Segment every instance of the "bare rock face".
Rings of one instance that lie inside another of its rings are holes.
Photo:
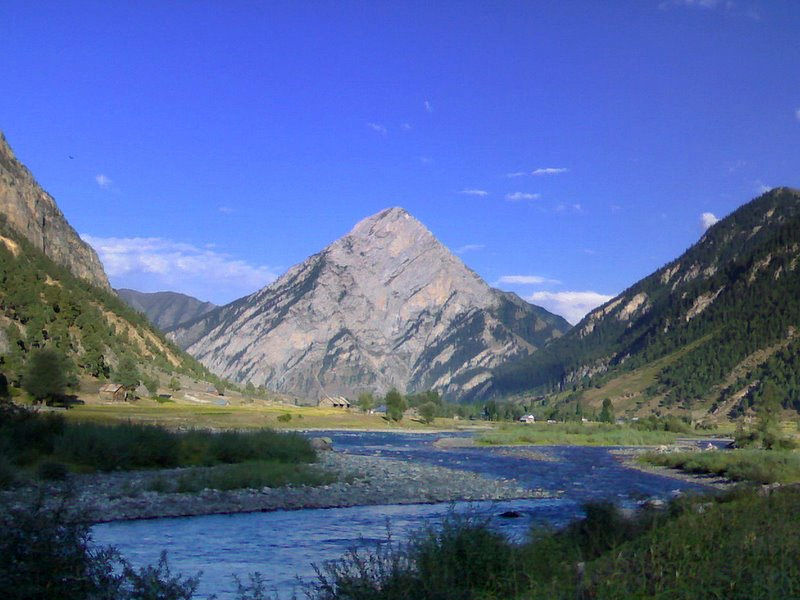
[[[26,167],[19,162],[14,155],[4,136],[0,132],[0,217],[5,217],[9,225],[30,241],[38,249],[55,262],[67,268],[75,275],[99,287],[110,290],[110,286],[100,261],[94,250],[79,237],[77,233],[69,224],[51,196],[40,187]]]
[[[390,208],[359,222],[350,233],[293,268],[272,284],[255,293],[172,329],[169,336],[218,375],[311,399],[327,395],[352,397],[363,390],[383,393],[394,386],[404,393],[434,388],[452,399],[477,392],[488,383],[492,368],[505,361],[533,353],[547,341],[564,333],[570,326],[564,319],[527,303],[515,295],[495,290],[453,255],[425,227],[402,208]]]

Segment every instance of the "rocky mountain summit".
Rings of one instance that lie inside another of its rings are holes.
[[[518,296],[493,289],[442,244],[423,225],[402,208],[390,208],[359,222],[350,233],[291,269],[272,284],[255,293],[172,329],[169,336],[218,375],[310,399],[331,395],[354,395],[362,391],[384,392],[393,387],[405,392],[434,389],[453,399],[478,392],[487,384],[492,368],[508,360],[527,356],[569,329],[569,324],[562,318],[522,301]]]
[[[29,241],[53,261],[67,268],[76,276],[106,290],[111,289],[100,261],[94,249],[82,240],[69,224],[51,196],[40,187],[28,169],[18,161],[2,133],[0,133],[0,218],[4,218],[8,225]]]
[[[175,327],[181,323],[195,318],[208,312],[218,306],[210,302],[205,302],[184,294],[173,292],[164,292],[146,293],[124,288],[115,290],[118,296],[132,308],[145,314],[149,321],[162,331]]]

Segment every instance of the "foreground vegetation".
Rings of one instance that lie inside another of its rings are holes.
[[[9,403],[1,403],[0,411],[0,487],[7,487],[36,475],[44,479],[63,479],[69,470],[81,472],[225,465],[232,467],[211,472],[206,477],[221,477],[230,486],[232,481],[255,481],[261,487],[282,482],[302,483],[306,478],[316,482],[320,473],[303,466],[316,460],[316,453],[306,438],[299,434],[263,429],[245,432],[229,431],[214,433],[206,430],[170,431],[160,427],[129,423],[103,424],[66,421],[60,414],[35,412]]]
[[[652,598],[675,600],[729,599],[738,600],[795,598],[800,594],[800,489],[783,487],[765,495],[753,489],[739,489],[720,497],[685,497],[674,500],[665,510],[646,509],[634,516],[625,516],[611,504],[587,505],[585,517],[560,531],[535,530],[528,543],[512,544],[484,521],[466,517],[451,517],[442,524],[415,533],[407,543],[390,542],[373,551],[352,551],[343,558],[320,567],[317,580],[307,591],[311,600],[454,600],[485,599],[570,600]],[[0,539],[0,592],[5,599],[52,597],[54,589],[62,599],[117,598],[128,600],[192,598],[199,580],[172,576],[164,557],[158,565],[135,570],[112,549],[92,547],[87,527],[65,523],[58,512],[43,512],[40,507],[15,508],[0,505],[0,525],[5,533]],[[238,600],[254,600],[270,598],[265,579],[255,575],[239,587]]]
[[[800,494],[797,489],[782,489],[764,498],[754,491],[740,491],[723,498],[684,498],[674,501],[665,511],[646,510],[634,518],[626,518],[610,504],[587,506],[585,518],[558,532],[536,531],[531,542],[513,545],[482,522],[456,519],[418,534],[406,545],[390,544],[373,553],[355,552],[323,569],[312,597],[316,600],[402,600],[494,598],[557,599],[629,599],[633,598],[688,599],[720,598],[744,600],[797,597],[800,592],[800,514],[797,510]]]
[[[536,424],[504,425],[497,430],[485,433],[478,437],[478,443],[486,445],[579,445],[602,446],[626,446],[659,445],[673,443],[679,434],[673,431],[640,429],[627,425],[619,425],[603,423],[534,423]]]

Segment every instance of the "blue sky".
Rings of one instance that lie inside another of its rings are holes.
[[[0,127],[20,158],[55,198],[73,226],[99,249],[113,285],[149,291],[172,289],[221,303],[251,292],[348,231],[359,219],[392,205],[404,206],[486,280],[576,320],[588,307],[614,295],[673,258],[698,239],[706,225],[774,185],[800,186],[800,8],[790,0],[600,0],[580,2],[38,2],[0,3]]]

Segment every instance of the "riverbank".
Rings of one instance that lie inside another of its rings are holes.
[[[545,498],[552,495],[542,489],[526,489],[513,480],[494,479],[469,472],[378,457],[329,452],[320,452],[318,467],[338,480],[334,483],[321,486],[289,486],[274,488],[232,490],[226,491],[206,489],[196,493],[172,493],[161,491],[187,470],[177,469],[72,475],[63,483],[47,483],[3,493],[1,498],[20,506],[34,503],[39,499],[54,506],[61,504],[72,520],[94,523],[123,520],[250,512],[373,505]]]
[[[628,447],[609,450],[611,454],[627,468],[633,469],[691,483],[695,483],[721,490],[726,490],[736,485],[736,482],[728,478],[710,474],[691,473],[678,469],[641,462],[637,459],[645,453],[654,451],[652,447]],[[686,450],[687,445],[661,447],[663,452],[675,452]],[[691,452],[702,452],[701,445],[694,445]],[[706,440],[698,440],[701,442]]]

